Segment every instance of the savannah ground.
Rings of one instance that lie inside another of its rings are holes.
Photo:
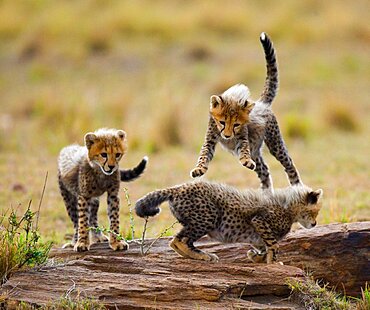
[[[121,185],[127,187],[132,205],[141,196],[152,190],[188,181],[190,170],[194,167],[206,130],[210,97],[237,83],[249,85],[253,98],[257,99],[263,87],[265,75],[265,63],[259,36],[263,30],[270,35],[276,47],[280,71],[280,90],[273,105],[290,153],[306,185],[324,190],[323,208],[319,217],[319,224],[339,222],[370,220],[370,166],[368,162],[370,147],[369,131],[370,127],[369,89],[370,75],[370,28],[368,20],[370,8],[368,1],[260,1],[201,1],[109,1],[0,1],[0,215],[14,207],[25,211],[31,198],[37,210],[46,173],[49,173],[38,226],[43,239],[52,240],[57,247],[63,243],[65,234],[74,232],[57,187],[57,156],[61,148],[72,143],[83,143],[83,134],[101,127],[121,128],[127,132],[129,149],[121,164],[122,169],[132,167],[145,155],[149,156],[149,165],[144,175],[136,181]],[[206,175],[207,180],[221,181],[242,188],[260,186],[256,174],[241,166],[236,159],[219,147]],[[175,221],[164,204],[162,213],[150,221],[146,236],[155,236]],[[270,168],[275,187],[286,187],[288,183],[281,165],[265,150],[265,158]],[[129,235],[129,207],[121,190],[121,229],[123,235]],[[100,210],[100,223],[107,227],[106,202],[103,198]],[[135,216],[136,238],[141,234],[143,221]],[[178,229],[178,225],[167,233],[172,234]]]

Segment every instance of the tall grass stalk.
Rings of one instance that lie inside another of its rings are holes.
[[[124,187],[123,186],[123,190],[125,194],[125,198],[128,206],[129,208],[130,227],[131,233],[131,240],[134,240],[135,238],[135,226],[133,214],[132,206],[128,191],[128,189]]]
[[[162,237],[179,222],[177,221],[176,221],[162,231],[155,239],[151,242],[143,253],[144,255],[148,254],[153,245]],[[146,230],[145,228],[143,231],[142,241],[142,245],[145,239],[145,234]],[[146,218],[145,227],[146,229],[147,222],[148,221]],[[144,246],[143,244],[142,247]]]

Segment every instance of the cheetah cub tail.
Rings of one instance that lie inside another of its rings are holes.
[[[148,162],[148,158],[146,155],[137,166],[131,169],[124,170],[120,170],[120,178],[122,182],[129,182],[134,180],[141,176],[144,171],[146,168]]]
[[[153,216],[157,215],[160,211],[161,210],[158,206],[162,203],[170,199],[171,199],[172,189],[170,188],[168,189],[159,190],[149,193],[137,201],[135,207],[136,214],[140,217],[144,217]]]
[[[260,101],[268,105],[270,105],[277,94],[279,84],[278,77],[278,68],[277,59],[273,43],[269,37],[265,32],[262,32],[260,36],[260,41],[264,50],[265,56],[267,73],[265,82],[264,89],[259,100]]]

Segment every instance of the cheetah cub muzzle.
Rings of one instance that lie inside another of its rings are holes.
[[[167,200],[171,211],[183,227],[169,245],[181,256],[198,260],[217,261],[218,257],[214,254],[204,252],[194,246],[194,242],[207,234],[211,237],[223,243],[245,242],[250,244],[254,247],[247,254],[251,261],[272,263],[276,258],[278,243],[290,230],[293,223],[297,222],[306,228],[313,228],[316,224],[316,218],[320,209],[320,199],[322,195],[321,189],[315,191],[303,185],[299,185],[277,190],[273,193],[260,190],[253,190],[239,191],[235,188],[222,184],[206,182],[192,182],[152,192],[137,201],[135,209],[138,216],[143,217],[154,216],[160,212],[159,205]]]

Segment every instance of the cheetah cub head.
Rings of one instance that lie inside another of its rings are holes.
[[[87,133],[85,136],[85,144],[88,150],[88,158],[92,166],[98,166],[105,175],[112,175],[119,167],[119,162],[126,151],[126,134],[123,130],[107,129],[100,129],[92,133]]]
[[[221,95],[213,95],[210,99],[210,113],[215,121],[222,138],[226,139],[230,139],[240,132],[244,125],[249,122],[249,115],[255,104],[249,99],[250,93],[248,88],[242,84],[238,84],[229,88]]]
[[[321,207],[321,199],[323,192],[321,189],[319,189],[315,191],[308,191],[305,196],[303,200],[303,205],[300,210],[297,216],[297,221],[304,227],[309,229],[315,227],[317,223],[316,220],[317,217]]]

